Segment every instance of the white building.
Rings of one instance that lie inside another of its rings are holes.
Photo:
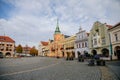
[[[78,55],[81,54],[89,53],[88,42],[88,35],[90,34],[85,32],[87,31],[83,30],[82,30],[81,26],[78,33],[76,33],[75,47],[75,58],[78,58]]]
[[[41,41],[39,45],[38,54],[40,56],[47,56],[48,48],[48,42],[42,41]]]
[[[115,25],[111,28],[108,30],[110,34],[110,36],[112,47],[112,52],[113,54],[112,55],[113,59],[119,59],[120,61],[120,21],[119,23]]]

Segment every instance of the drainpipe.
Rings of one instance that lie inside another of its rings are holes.
[[[110,33],[109,32],[109,36],[110,46],[109,44],[110,50],[110,59],[112,62],[112,53],[113,55],[112,50],[112,46]]]

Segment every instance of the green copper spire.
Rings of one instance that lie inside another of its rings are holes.
[[[57,20],[57,24],[55,32],[55,34],[57,34],[61,33],[59,27],[58,18]]]

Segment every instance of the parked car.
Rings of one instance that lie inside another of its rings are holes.
[[[26,54],[26,57],[32,57],[32,55],[28,54]]]

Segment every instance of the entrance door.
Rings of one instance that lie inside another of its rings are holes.
[[[119,61],[120,59],[120,46],[116,46],[115,48],[115,52],[118,59]]]

